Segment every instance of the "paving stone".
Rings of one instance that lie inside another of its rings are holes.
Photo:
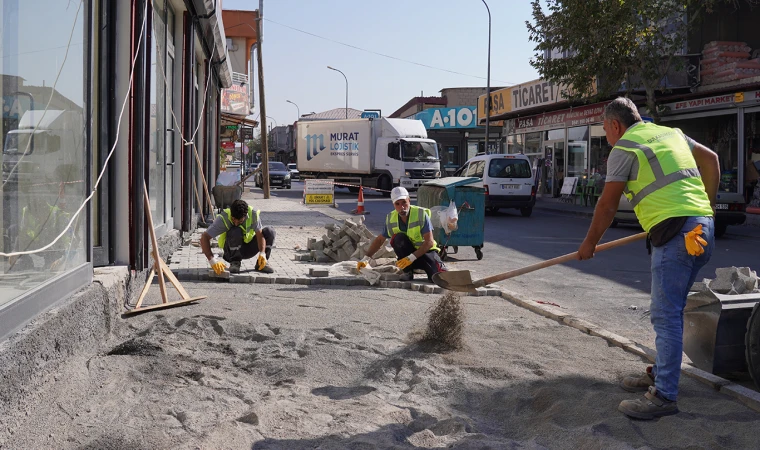
[[[308,278],[300,277],[295,280],[295,284],[302,285],[311,285],[312,280]]]
[[[317,268],[310,268],[309,271],[309,275],[313,277],[328,277],[329,275],[329,269]]]
[[[276,278],[264,276],[256,276],[254,282],[254,283],[265,284],[273,284],[275,279]]]
[[[295,282],[295,278],[289,277],[278,277],[274,280],[276,284],[294,284]]]
[[[427,293],[434,293],[435,289],[435,286],[429,285],[423,285],[422,287],[424,292]]]
[[[252,281],[252,276],[248,274],[234,274],[229,277],[230,282],[233,283],[251,283]]]

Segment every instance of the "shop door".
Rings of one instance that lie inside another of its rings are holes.
[[[576,177],[580,179],[584,176],[586,167],[586,160],[587,142],[573,142],[568,144],[567,159],[567,166],[566,177]]]
[[[554,197],[559,197],[565,175],[565,154],[564,143],[558,143],[554,143],[553,148],[554,159],[553,164],[553,170],[552,170],[554,182],[552,184],[552,192]]]
[[[459,145],[445,145],[442,154],[440,155],[441,159],[441,167],[443,171],[443,176],[448,176],[455,172],[460,165],[458,156],[459,150]]]

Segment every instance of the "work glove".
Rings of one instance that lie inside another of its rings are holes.
[[[369,258],[367,257],[366,257],[361,260],[357,262],[357,267],[356,265],[357,271],[361,271],[361,269],[368,266],[369,262]]]
[[[262,270],[266,267],[267,263],[267,260],[265,252],[259,252],[257,258],[256,269],[258,270]]]
[[[701,256],[704,252],[704,248],[709,244],[701,236],[703,233],[701,223],[692,230],[684,234],[685,239],[685,243],[686,249],[689,255],[696,256]]]
[[[220,275],[225,271],[227,266],[226,265],[224,261],[215,256],[208,260],[211,267],[214,271],[216,275]]]
[[[417,258],[414,254],[410,254],[410,255],[400,260],[396,263],[396,266],[400,269],[404,269],[410,266]]]

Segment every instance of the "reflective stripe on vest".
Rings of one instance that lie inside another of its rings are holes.
[[[673,129],[649,123],[639,123],[630,127],[616,144],[615,149],[635,153],[639,164],[639,170],[636,180],[628,180],[624,192],[631,203],[644,230],[648,231],[655,225],[663,220],[674,217],[712,215],[712,210],[697,166],[685,137],[679,129]]]
[[[386,228],[390,236],[400,233],[406,234],[416,249],[420,248],[424,241],[422,233],[422,228],[425,222],[425,217],[430,218],[430,209],[414,206],[410,206],[409,217],[407,224],[407,229],[405,233],[401,231],[399,225],[399,214],[395,209],[386,216]],[[433,239],[433,246],[430,250],[438,251],[437,243]]]
[[[243,231],[243,239],[244,243],[248,243],[252,241],[256,233],[254,227],[254,225],[259,223],[260,210],[255,210],[256,223],[253,222],[253,208],[249,205],[246,222],[240,225]],[[231,216],[231,212],[229,208],[222,211],[217,217],[221,218],[228,232],[232,225]],[[218,247],[223,250],[226,240],[226,231],[218,237]]]

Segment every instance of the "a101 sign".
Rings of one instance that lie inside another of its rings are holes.
[[[412,118],[422,121],[426,129],[450,129],[473,128],[477,128],[477,114],[476,107],[457,107],[453,108],[433,108],[424,110],[415,114]]]

